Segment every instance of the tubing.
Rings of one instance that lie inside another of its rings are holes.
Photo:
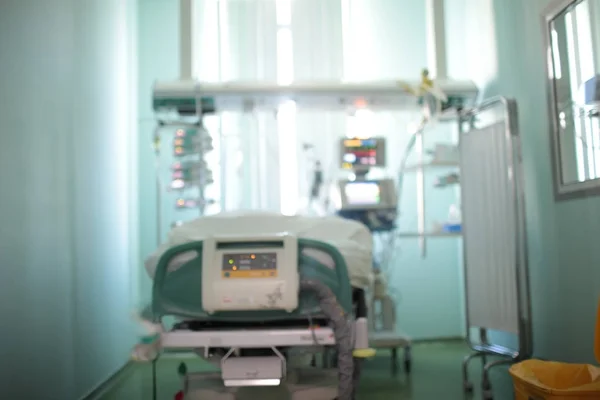
[[[321,308],[324,313],[332,323],[337,348],[338,368],[338,395],[337,400],[354,400],[355,383],[358,379],[358,367],[355,371],[355,361],[353,357],[352,323],[349,321],[348,317],[338,303],[336,297],[330,289],[322,283],[314,280],[302,280],[300,283],[300,290],[311,291],[315,293],[319,302]]]

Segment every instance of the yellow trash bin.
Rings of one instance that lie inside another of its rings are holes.
[[[516,400],[553,400],[600,399],[600,368],[591,365],[548,362],[537,360],[527,360],[510,367],[510,373],[513,378]]]
[[[593,399],[600,400],[600,368],[591,365],[581,364],[573,364],[535,360],[526,360],[511,367],[509,371],[513,378],[516,400],[589,400]],[[595,350],[596,359],[600,362],[600,303],[599,305],[596,319]]]

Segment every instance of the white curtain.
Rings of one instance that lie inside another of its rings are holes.
[[[344,45],[343,64],[343,80],[356,82],[372,80],[417,80],[422,68],[427,67],[426,28],[425,1],[403,0],[341,0],[342,28]],[[358,137],[368,135],[385,137],[387,144],[388,166],[384,174],[395,177],[400,165],[400,161],[409,137],[406,128],[418,118],[419,111],[415,103],[415,108],[410,110],[382,112],[373,113],[365,110],[347,116],[345,131],[348,136]]]
[[[299,81],[322,80],[335,81],[343,78],[343,66],[342,4],[340,0],[297,0],[292,2],[290,27],[293,44],[293,58],[294,80]],[[299,111],[296,116],[294,129],[296,137],[289,142],[294,149],[297,162],[296,166],[290,165],[289,170],[294,172],[297,178],[294,183],[296,199],[295,204],[291,196],[285,204],[290,204],[290,211],[294,210],[292,204],[297,209],[306,211],[309,201],[310,192],[317,162],[321,164],[326,184],[337,177],[338,165],[338,138],[345,136],[345,112],[331,112]]]
[[[222,82],[236,80],[252,81],[256,80],[273,81],[277,80],[276,2],[270,1],[195,0],[194,4],[196,21],[194,65],[197,79],[204,82]],[[279,210],[279,157],[276,119],[274,113],[222,113],[205,119],[206,126],[213,137],[215,150],[206,158],[214,174],[215,184],[207,190],[207,196],[215,198],[219,202],[207,212],[238,209],[260,209]]]
[[[285,84],[296,80],[341,79],[343,72],[341,0],[274,0],[260,1],[214,0],[197,0],[194,5],[196,9],[196,47],[195,61],[196,78],[202,81],[261,80]],[[206,192],[210,196],[220,199],[220,204],[212,210],[253,209],[277,210],[291,215],[306,205],[316,160],[328,168],[325,174],[334,172],[336,148],[335,138],[344,135],[344,113],[312,113],[308,115],[296,111],[294,103],[289,102],[273,112],[246,113],[224,113],[205,119],[206,126],[213,136],[215,150],[207,159],[213,170],[215,185]],[[306,152],[303,145],[309,145]]]
[[[406,0],[196,0],[196,76],[200,81],[261,80],[285,84],[293,81],[330,80],[416,79],[426,63],[425,28],[425,3]],[[209,194],[220,199],[220,206],[214,209],[271,209],[290,214],[306,208],[317,160],[322,166],[326,183],[339,178],[338,157],[338,138],[348,135],[382,135],[388,137],[389,147],[401,151],[403,138],[401,132],[415,115],[411,111],[378,114],[360,113],[356,116],[348,116],[346,112],[297,112],[292,102],[281,106],[277,113],[225,114],[207,119],[206,124],[214,139],[216,151],[209,156],[216,182]],[[396,172],[396,163],[392,162],[389,172]]]

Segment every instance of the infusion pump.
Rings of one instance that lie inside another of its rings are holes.
[[[266,236],[261,235],[254,237],[214,237],[203,240],[202,281],[202,300],[204,310],[210,314],[217,312],[232,311],[284,310],[292,313],[298,306],[300,279],[298,269],[298,243],[296,237],[286,233]]]

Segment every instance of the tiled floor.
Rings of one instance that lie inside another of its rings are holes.
[[[469,352],[464,343],[448,342],[415,345],[413,349],[413,364],[411,377],[407,378],[401,371],[396,378],[392,376],[390,370],[390,357],[384,353],[367,363],[364,370],[359,391],[358,399],[379,400],[435,400],[482,399],[479,389],[481,373],[481,362],[474,360],[470,369],[472,381],[475,385],[475,393],[466,396],[463,391],[461,365],[462,360]],[[149,365],[140,364],[129,377],[111,393],[104,397],[105,400],[152,400],[152,390],[151,369]],[[172,400],[176,392],[181,389],[181,382],[176,371],[182,359],[172,358],[162,358],[158,365],[158,400]],[[511,380],[506,367],[499,367],[492,373],[492,381],[494,392],[494,400],[513,400]],[[210,366],[195,358],[183,359],[191,371],[209,370]],[[260,394],[261,400],[277,399],[281,396]]]

